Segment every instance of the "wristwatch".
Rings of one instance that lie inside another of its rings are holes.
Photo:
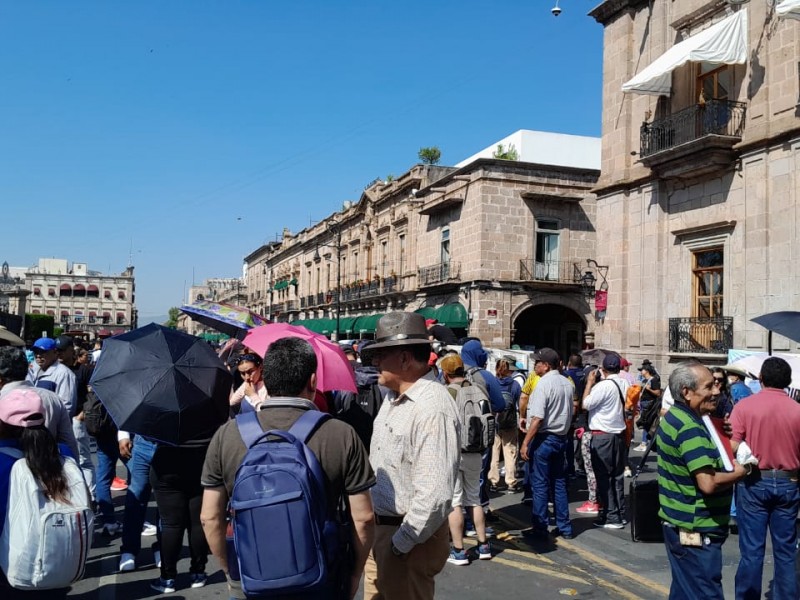
[[[403,557],[406,553],[402,552],[395,546],[393,542],[391,542],[391,550],[394,555],[398,557]]]

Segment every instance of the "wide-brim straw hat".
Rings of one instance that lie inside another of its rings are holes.
[[[728,373],[734,374],[740,376],[741,378],[752,377],[752,375],[742,368],[738,366],[730,365],[726,365],[721,367],[722,370]]]
[[[15,334],[11,332],[4,326],[0,326],[0,342],[5,342],[12,346],[23,347],[25,344],[24,340]]]
[[[430,347],[430,341],[424,318],[421,314],[409,312],[391,312],[380,318],[376,326],[375,343],[368,346],[362,350],[362,358],[369,361],[374,351],[384,348],[389,348],[414,345],[425,345]]]

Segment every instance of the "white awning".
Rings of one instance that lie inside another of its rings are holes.
[[[784,0],[776,6],[776,12],[780,18],[791,18],[800,20],[800,0]]]
[[[716,24],[673,46],[651,64],[622,86],[622,92],[655,95],[669,95],[671,88],[671,79],[672,71],[690,61],[717,64],[744,64],[748,57],[748,22],[746,9],[742,9]],[[800,0],[788,0],[795,3]]]

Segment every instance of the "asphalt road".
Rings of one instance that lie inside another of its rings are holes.
[[[584,598],[656,599],[667,597],[670,581],[669,567],[663,546],[659,544],[632,543],[628,529],[617,531],[592,528],[593,517],[578,515],[573,511],[587,498],[582,479],[577,479],[571,489],[573,525],[577,534],[574,540],[553,539],[530,546],[519,535],[519,530],[529,525],[529,507],[521,505],[521,495],[495,495],[491,506],[500,520],[491,524],[498,532],[494,543],[495,555],[491,561],[474,561],[468,566],[447,565],[437,579],[436,598],[444,600],[485,600],[489,598],[517,597],[523,591],[527,597],[554,598],[573,596]],[[150,546],[155,537],[143,537],[138,570],[130,573],[117,573],[120,536],[110,538],[97,534],[85,578],[72,588],[69,598],[88,600],[132,600],[159,596],[148,584],[159,575],[153,564]],[[227,599],[227,586],[212,557],[208,561],[209,584],[203,589],[190,589],[188,579],[188,550],[185,546],[184,556],[179,565],[178,591],[168,597],[199,600]],[[727,597],[733,597],[734,576],[739,554],[736,537],[732,535],[723,547],[724,557],[723,583]],[[772,573],[772,558],[768,544],[764,578],[764,590],[768,591]],[[118,510],[124,498],[124,492],[114,492]],[[147,516],[151,521],[156,517],[153,503]]]

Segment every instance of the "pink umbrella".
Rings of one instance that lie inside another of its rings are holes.
[[[353,370],[347,358],[339,345],[330,341],[325,337],[310,331],[304,327],[291,325],[284,323],[275,323],[254,328],[248,332],[243,341],[243,344],[264,357],[270,344],[279,339],[287,337],[297,337],[308,341],[314,350],[318,361],[317,376],[317,384],[319,389],[323,391],[342,390],[357,392]]]

